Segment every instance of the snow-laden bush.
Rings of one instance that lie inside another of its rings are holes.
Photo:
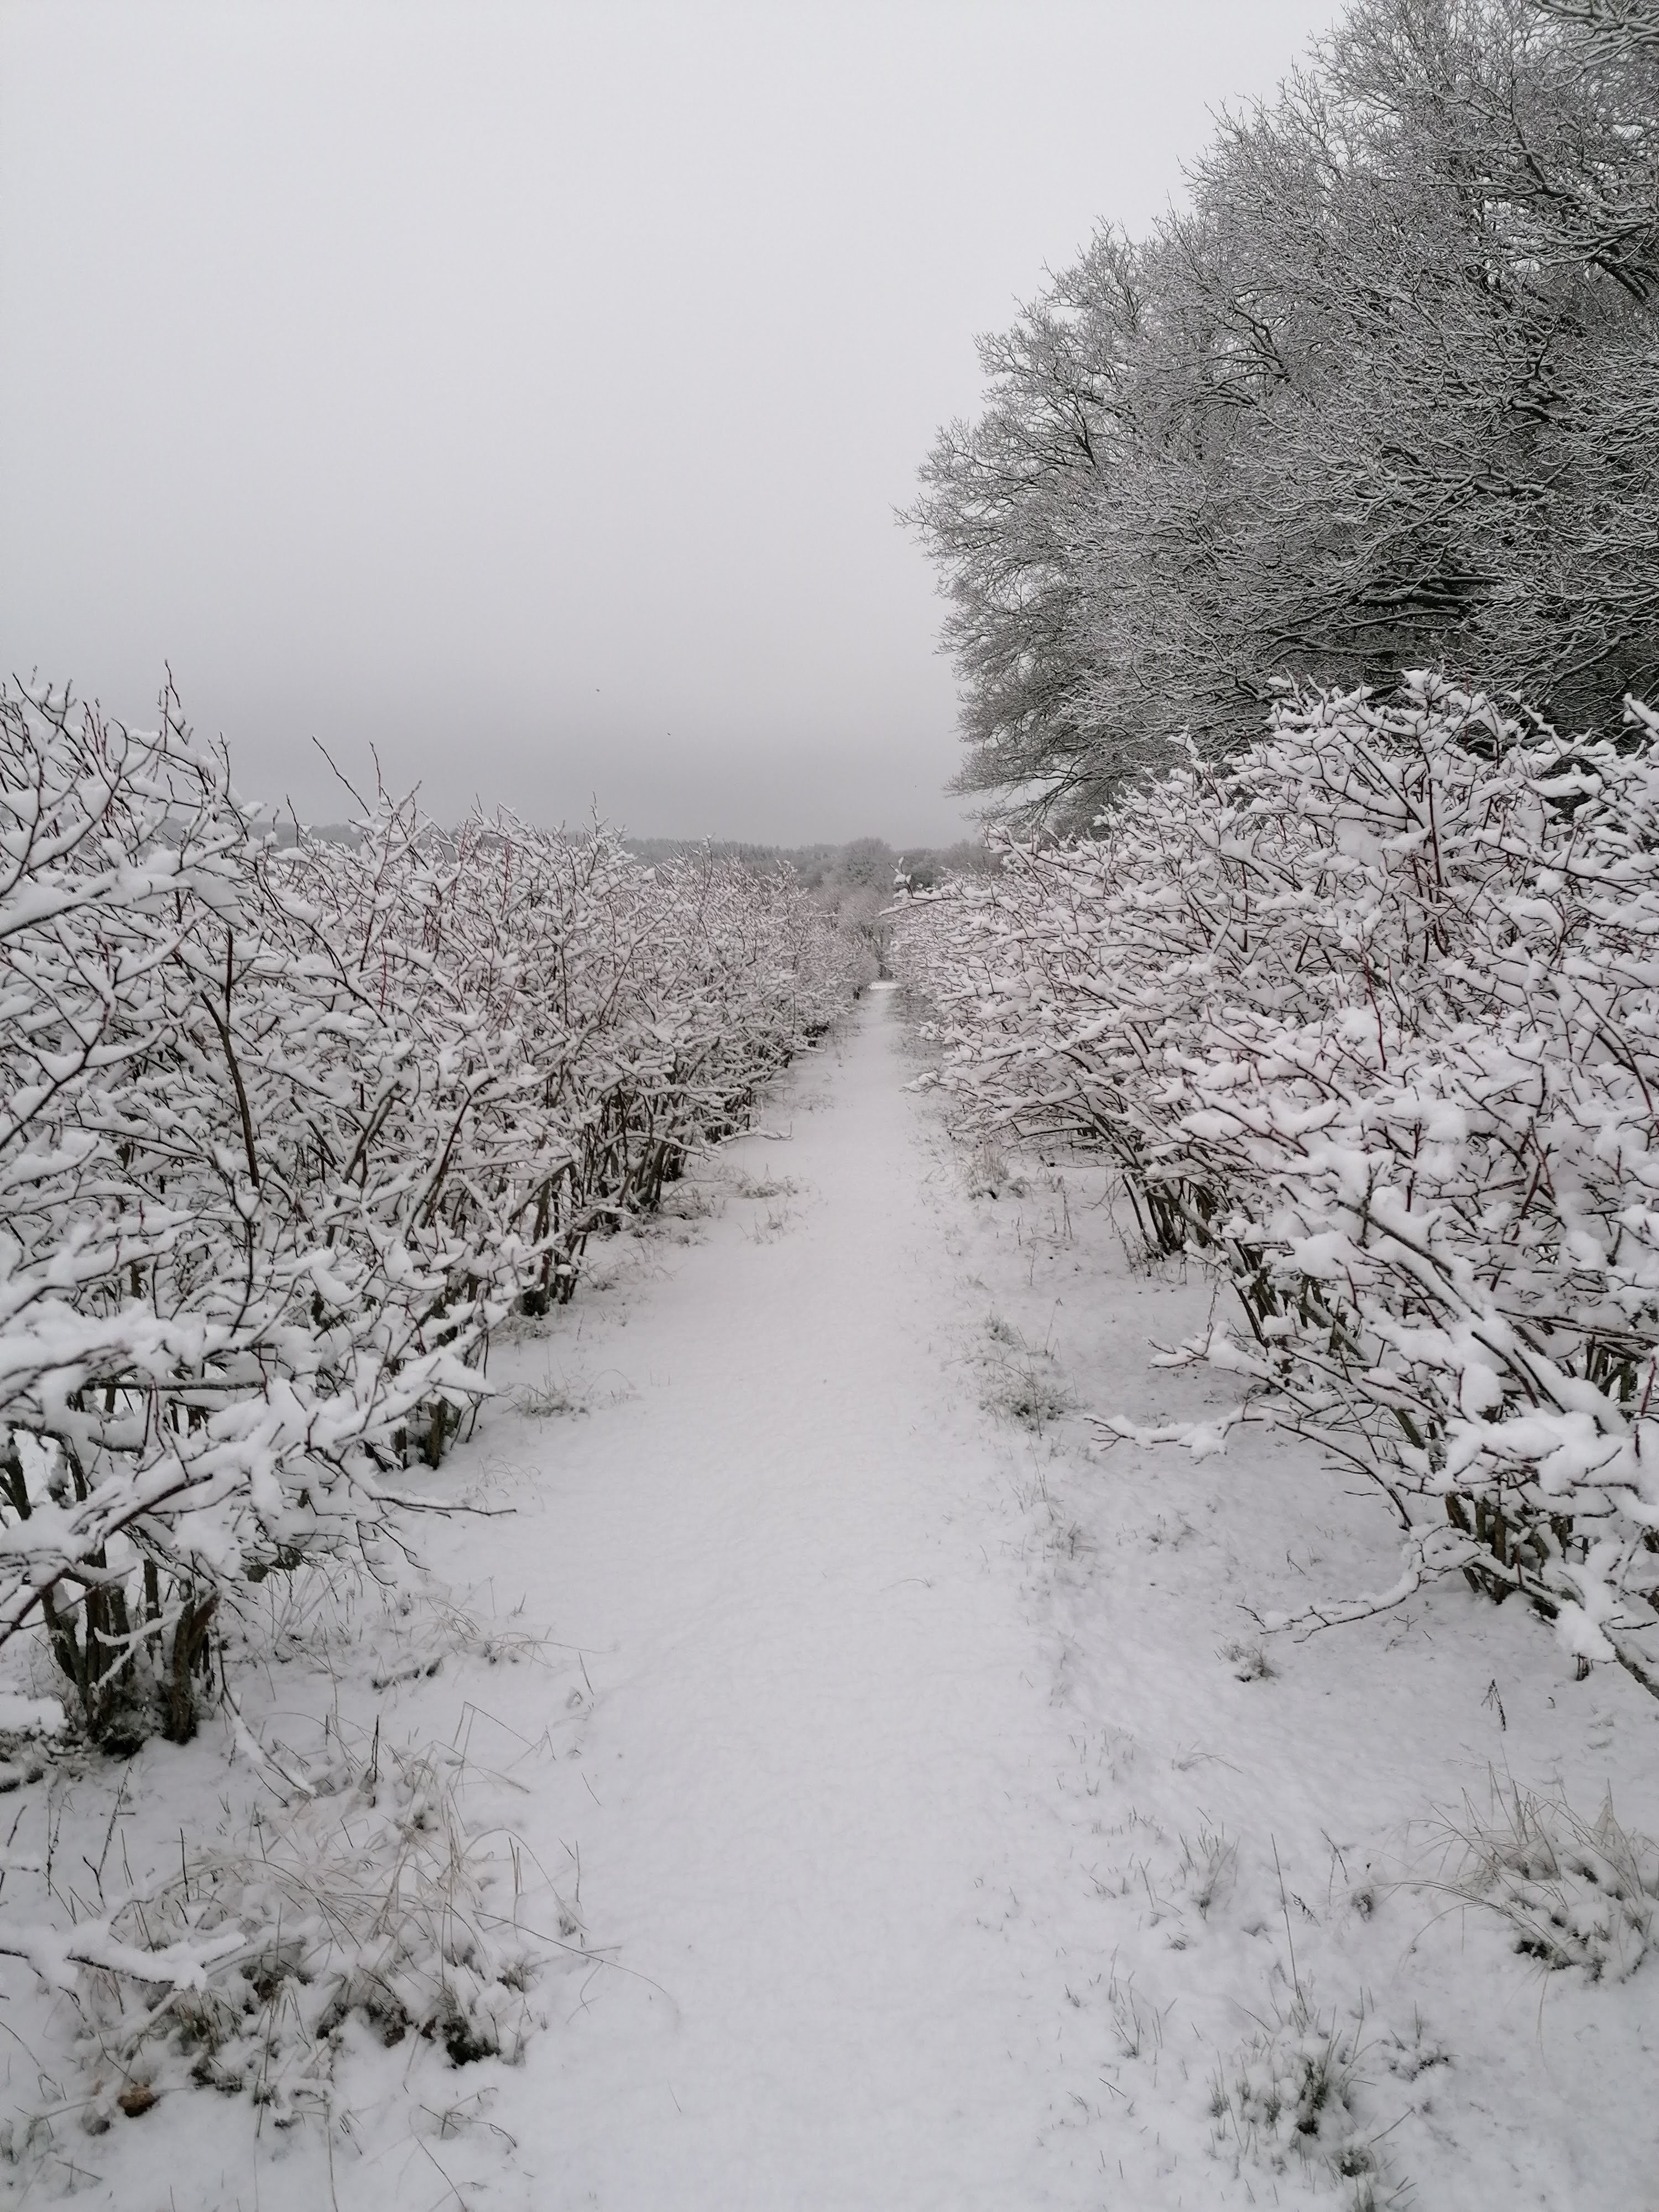
[[[1229,1272],[1246,1324],[1188,1349],[1248,1378],[1244,1407],[1289,1422],[1382,1486],[1407,1534],[1405,1571],[1392,1591],[1317,1609],[1310,1625],[1397,1601],[1428,1576],[1459,1571],[1498,1597],[1524,1589],[1583,1663],[1617,1657],[1652,1688],[1659,1567],[1659,716],[1632,705],[1628,744],[1564,739],[1535,717],[1419,676],[1389,704],[1362,693],[1287,698],[1266,738],[1231,765],[1190,764],[1135,793],[1092,840],[1053,848],[1008,843],[999,878],[957,884],[908,908],[896,959],[938,1006],[945,1085],[975,1134],[1006,1127],[1104,1144],[1120,1164],[1151,1249],[1196,1251]]]
[[[158,1675],[172,1734],[186,1735],[222,1583],[345,1540],[380,1510],[375,1448],[433,1392],[461,1385],[465,1332],[447,1346],[421,1341],[425,1310],[443,1290],[397,1229],[420,1203],[412,1189],[390,1204],[360,1140],[404,1080],[397,1041],[328,941],[265,894],[256,840],[219,763],[191,750],[176,724],[146,738],[48,699],[6,698],[0,711],[0,1062],[5,1072],[0,1123],[0,1408],[6,1524],[0,1557],[0,1637],[42,1612],[56,1656],[95,1733],[112,1734]]]
[[[246,1582],[364,1538],[400,1507],[397,1473],[418,1455],[435,1464],[483,1382],[488,1335],[515,1303],[533,1310],[570,1292],[587,1236],[654,1200],[691,1145],[738,1124],[757,1085],[833,1016],[860,980],[857,958],[790,884],[694,858],[653,873],[603,830],[574,836],[477,820],[441,834],[404,804],[370,808],[354,841],[282,848],[235,799],[224,762],[193,747],[169,698],[162,731],[144,737],[41,691],[0,695],[0,1642],[39,1616],[91,1732],[113,1743],[161,1720],[173,1736],[189,1735],[216,1610]]]

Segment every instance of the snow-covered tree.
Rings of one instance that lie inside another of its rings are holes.
[[[1084,825],[1123,780],[1194,732],[1210,750],[1249,742],[1281,675],[1376,684],[1403,664],[1497,669],[1564,726],[1615,728],[1624,693],[1650,690],[1659,668],[1659,46],[1605,31],[1633,10],[1585,9],[1566,22],[1523,0],[1361,0],[1270,102],[1227,117],[1191,173],[1188,202],[1136,246],[1107,232],[981,353],[989,386],[983,416],[941,434],[911,517],[938,562],[951,608],[946,635],[964,681],[965,789],[993,793],[1029,817]]]

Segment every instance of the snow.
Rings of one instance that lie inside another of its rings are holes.
[[[0,1734],[61,1734],[66,1720],[61,1701],[55,1698],[29,1698],[13,1692],[0,1693]]]
[[[58,1860],[100,1923],[92,1868],[114,1832],[138,1885],[270,1790],[261,1767],[321,1727],[456,1747],[469,1765],[468,1817],[519,1839],[516,1916],[540,1958],[521,2062],[459,2065],[415,2037],[388,2051],[350,2025],[333,2075],[334,2120],[262,2125],[250,2100],[168,2085],[154,2107],[88,2136],[76,2126],[64,2007],[7,1960],[0,2097],[15,2151],[0,2187],[136,2212],[319,2206],[849,2212],[1357,2203],[1334,2161],[1374,2143],[1378,2203],[1407,2183],[1434,2212],[1504,2206],[1644,2212],[1653,2205],[1654,1962],[1619,1981],[1541,1972],[1501,1918],[1444,1890],[1449,1822],[1486,1815],[1493,1771],[1595,1815],[1613,1771],[1625,1826],[1659,1832],[1659,1707],[1611,1667],[1583,1680],[1536,1620],[1444,1583],[1397,1613],[1302,1641],[1262,1636],[1254,1620],[1397,1571],[1398,1531],[1297,1440],[1230,1417],[1228,1376],[1155,1362],[1206,1324],[1208,1285],[1126,1263],[1103,1170],[1072,1158],[964,1158],[907,1082],[915,1073],[895,994],[874,989],[846,1032],[775,1088],[760,1133],[723,1146],[671,1194],[659,1226],[596,1247],[578,1297],[491,1357],[499,1396],[426,1494],[482,1508],[419,1529],[430,1568],[480,1627],[436,1644],[373,1627],[247,1674],[221,1738],[63,1766],[16,1788],[4,1912],[46,1840],[50,1790]],[[1297,2086],[1346,2035],[1353,2047],[1310,2133],[1295,2127]],[[1114,1438],[1133,1436],[1182,1435],[1186,1452]]]

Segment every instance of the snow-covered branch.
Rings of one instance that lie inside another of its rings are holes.
[[[145,738],[42,691],[0,697],[0,1640],[38,1617],[94,1732],[130,1730],[158,1705],[170,1733],[189,1734],[218,1604],[242,1582],[364,1538],[395,1509],[386,1476],[418,1456],[434,1464],[481,1396],[489,1334],[514,1305],[533,1311],[571,1295],[588,1237],[656,1201],[692,1146],[742,1125],[758,1085],[833,1018],[862,977],[860,953],[792,884],[699,856],[647,870],[607,832],[544,833],[503,817],[441,832],[408,805],[380,799],[352,841],[281,847],[236,800],[224,762],[193,746],[169,697],[162,730]]]
[[[1626,743],[1564,739],[1534,716],[1419,676],[1388,706],[1362,692],[1287,696],[1268,735],[1231,767],[1198,759],[1131,796],[1092,838],[1055,848],[1006,842],[1001,875],[909,903],[897,956],[938,1007],[942,1084],[969,1127],[1064,1135],[1108,1148],[1121,1167],[1149,1249],[1196,1253],[1232,1280],[1242,1321],[1203,1355],[1246,1376],[1276,1417],[1377,1480],[1410,1526],[1448,1532],[1468,1578],[1496,1596],[1527,1593],[1581,1662],[1618,1658],[1648,1679],[1659,1601],[1659,717],[1632,702]]]

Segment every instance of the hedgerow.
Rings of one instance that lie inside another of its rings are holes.
[[[40,1624],[87,1729],[104,1743],[191,1734],[221,1609],[252,1581],[366,1542],[416,1509],[399,1479],[418,1460],[434,1465],[483,1394],[489,1336],[514,1309],[534,1313],[571,1295],[590,1237],[653,1206],[694,1146],[743,1125],[757,1087],[833,1018],[861,979],[859,957],[791,883],[702,855],[644,868],[606,830],[544,832],[502,816],[441,831],[409,804],[378,799],[348,839],[284,845],[234,793],[226,761],[193,744],[169,694],[160,732],[143,736],[48,690],[0,692],[0,1641]]]
[[[1427,1579],[1460,1572],[1495,1599],[1524,1592],[1583,1666],[1614,1659],[1659,1692],[1659,715],[1632,703],[1626,742],[1565,738],[1530,712],[1418,675],[1387,702],[1363,691],[1287,696],[1263,739],[1227,764],[1198,758],[1132,793],[1094,837],[1054,846],[1001,839],[1001,871],[904,903],[894,963],[936,1003],[941,1085],[969,1129],[1075,1139],[1106,1147],[1121,1168],[1150,1251],[1195,1253],[1232,1283],[1238,1319],[1186,1349],[1245,1378],[1236,1419],[1267,1417],[1295,1428],[1376,1483],[1400,1522],[1406,1557],[1392,1589],[1312,1608],[1306,1627],[1396,1603]]]

